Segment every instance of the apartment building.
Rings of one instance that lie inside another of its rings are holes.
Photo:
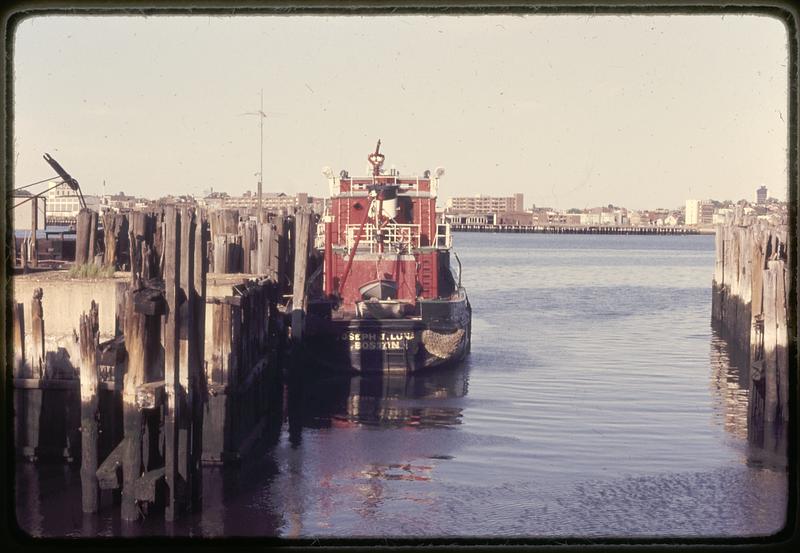
[[[512,196],[504,197],[499,197],[484,195],[461,197],[452,197],[447,200],[446,205],[446,211],[462,213],[491,213],[520,212],[524,212],[524,195],[521,193],[517,193]]]

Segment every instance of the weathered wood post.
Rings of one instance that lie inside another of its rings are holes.
[[[298,342],[302,341],[305,318],[306,299],[305,289],[307,272],[308,254],[311,214],[307,212],[300,212],[295,215],[294,237],[295,241],[295,251],[293,285],[292,316],[292,338]]]
[[[119,265],[118,258],[118,251],[122,232],[127,233],[127,217],[123,214],[116,214],[110,210],[103,214],[104,240],[104,252],[103,265],[112,266],[116,269]]]
[[[258,236],[257,243],[256,266],[254,270],[256,274],[264,275],[274,279],[274,276],[270,273],[271,261],[272,243],[274,239],[274,231],[272,223],[264,222],[258,224],[257,231]]]
[[[274,253],[277,258],[276,267],[276,274],[279,281],[282,280],[280,289],[280,293],[287,293],[289,280],[288,276],[291,269],[290,262],[292,259],[293,249],[290,247],[287,217],[282,214],[286,211],[281,209],[281,214],[275,217],[276,238],[274,245],[275,250]]]
[[[34,288],[33,297],[31,306],[32,332],[32,346],[33,350],[31,356],[31,378],[44,378],[46,368],[45,361],[44,324],[42,302],[43,292],[42,288]]]
[[[22,303],[14,303],[13,312],[13,340],[14,356],[13,377],[18,378],[22,377],[25,367],[25,336],[24,313],[24,307]]]
[[[179,301],[177,321],[178,333],[179,362],[177,371],[176,402],[180,404],[176,411],[177,415],[175,425],[178,432],[177,455],[178,478],[185,484],[182,490],[177,489],[175,507],[171,512],[173,517],[178,515],[180,510],[185,509],[194,483],[194,456],[192,439],[193,435],[193,417],[195,378],[194,369],[191,365],[195,345],[194,312],[195,308],[194,271],[195,266],[194,255],[195,238],[196,232],[194,216],[190,211],[184,208],[180,212],[179,268],[179,284],[181,301]]]
[[[148,218],[146,213],[138,211],[130,212],[128,228],[129,240],[129,252],[131,269],[140,274],[143,261],[141,256],[142,244],[147,242],[148,234]]]
[[[38,244],[37,240],[38,220],[38,197],[34,196],[31,201],[32,214],[31,217],[32,223],[30,249],[30,263],[31,267],[36,268],[38,267]]]
[[[179,318],[178,290],[181,271],[181,248],[180,215],[174,207],[170,206],[165,209],[164,220],[164,271],[165,297],[167,306],[164,321],[165,391],[167,400],[165,412],[164,430],[165,438],[165,477],[168,489],[165,519],[172,522],[180,513],[182,501],[182,488],[185,484],[181,479],[178,454],[181,412],[183,402],[180,377]]]
[[[789,397],[791,393],[789,385],[788,322],[788,296],[787,291],[785,261],[775,261],[777,274],[776,281],[776,316],[776,364],[778,387],[780,392],[779,407],[781,414],[781,419],[785,422],[789,420]]]
[[[773,262],[769,262],[763,284],[763,292],[768,301],[764,302],[764,367],[765,389],[765,421],[772,422],[776,420],[778,405],[778,383],[776,371],[776,354],[775,347],[777,340],[777,324],[775,306],[775,295],[777,282],[777,272]]]
[[[82,208],[77,215],[76,226],[75,264],[79,266],[88,262],[91,258],[89,251],[90,234],[91,230],[92,211],[87,208]]]
[[[239,232],[241,236],[242,258],[242,272],[249,274],[254,272],[255,268],[251,264],[252,257],[251,251],[255,249],[256,241],[254,234],[255,227],[252,222],[248,220],[245,220],[239,223]]]
[[[129,226],[128,236],[129,260],[129,268],[132,273],[140,273],[141,269],[140,251],[141,250],[137,243],[136,236]]]
[[[139,287],[138,273],[133,269],[132,274],[133,280],[126,295],[124,311],[125,315],[123,324],[127,357],[127,369],[124,377],[123,392],[123,406],[124,446],[122,455],[123,481],[121,508],[121,516],[123,520],[131,521],[139,519],[139,512],[136,502],[135,485],[142,472],[142,459],[141,442],[142,434],[141,415],[136,403],[136,388],[145,383],[148,343],[148,326],[146,322],[146,315],[137,312],[135,308],[134,294]]]
[[[193,344],[189,365],[193,375],[193,390],[192,395],[194,403],[192,409],[194,419],[192,427],[192,467],[193,481],[191,502],[193,511],[199,511],[202,501],[202,473],[201,466],[203,446],[202,438],[203,432],[203,414],[205,402],[207,383],[204,366],[205,352],[206,275],[208,270],[206,228],[206,222],[199,210],[195,219],[193,285],[194,302],[193,325],[189,328],[193,335]]]
[[[82,509],[84,513],[97,513],[99,502],[99,492],[98,479],[96,473],[98,466],[98,437],[97,352],[99,339],[98,305],[92,300],[89,314],[83,313],[80,318],[80,351],[81,355],[80,368],[81,424],[81,458]]]
[[[228,239],[223,233],[214,237],[214,272],[218,274],[227,273],[228,271]]]
[[[115,254],[117,237],[116,234],[116,221],[114,212],[109,209],[102,214],[104,251],[103,252],[103,265],[115,265]]]
[[[91,211],[89,229],[89,233],[87,255],[86,263],[95,263],[96,259],[95,257],[97,246],[97,235],[98,217],[98,213],[94,211]]]

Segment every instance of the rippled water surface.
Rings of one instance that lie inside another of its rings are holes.
[[[289,389],[284,427],[258,460],[233,471],[205,470],[204,510],[168,528],[157,515],[132,529],[121,525],[111,506],[92,520],[80,516],[79,474],[73,469],[24,465],[18,469],[17,503],[21,525],[36,535],[130,535],[391,536],[748,536],[773,534],[785,524],[787,478],[784,470],[753,462],[746,442],[746,377],[728,361],[726,344],[713,333],[710,324],[714,237],[597,236],[456,234],[455,239],[473,309],[473,352],[464,365],[411,378],[326,378]]]

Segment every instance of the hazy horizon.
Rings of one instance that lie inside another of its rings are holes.
[[[444,166],[439,204],[452,196],[525,194],[525,204],[567,209],[612,204],[635,209],[682,206],[686,199],[752,200],[758,186],[767,185],[771,197],[787,198],[787,31],[780,20],[752,15],[611,16],[561,15],[499,16],[201,16],[42,16],[22,21],[13,40],[15,186],[40,180],[53,173],[40,156],[47,151],[80,181],[84,194],[124,193],[154,198],[170,194],[200,194],[209,188],[235,195],[256,189],[259,167],[259,121],[256,115],[241,115],[259,110],[259,90],[264,90],[264,191],[328,196],[323,167],[365,173],[367,155],[380,137],[387,167],[414,174]]]

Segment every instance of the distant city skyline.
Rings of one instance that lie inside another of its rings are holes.
[[[258,110],[260,89],[264,88],[264,191],[328,196],[322,166],[364,173],[367,154],[381,137],[387,165],[409,174],[444,166],[439,205],[451,196],[525,194],[525,203],[563,209],[612,204],[635,209],[682,206],[687,199],[753,200],[756,188],[767,186],[769,195],[785,201],[787,181],[787,34],[780,20],[756,16],[482,16],[300,17],[33,17],[19,25],[14,39],[14,152],[16,185],[28,184],[52,173],[40,156],[47,151],[79,180],[86,194],[124,193],[149,197],[189,194],[199,197],[208,188],[238,196],[257,187],[259,164],[258,119],[241,114]]]

